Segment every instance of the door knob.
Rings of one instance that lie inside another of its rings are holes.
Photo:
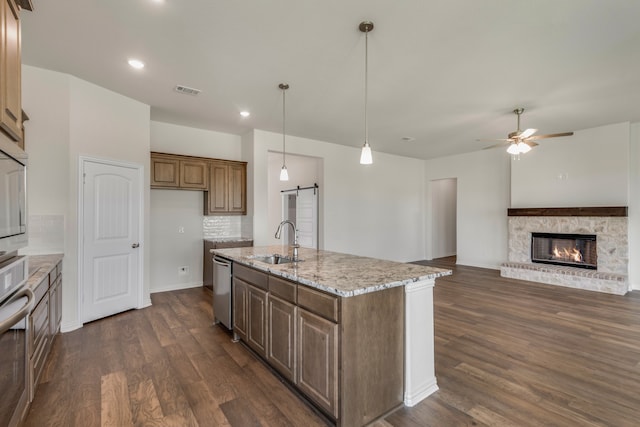
[[[135,243],[131,245],[132,249],[133,247],[134,249],[139,247],[140,246],[139,243]]]

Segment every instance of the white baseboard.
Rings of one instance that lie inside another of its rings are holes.
[[[435,392],[439,389],[437,385],[436,378],[434,377],[433,381],[426,384],[419,389],[414,392],[410,394],[405,391],[404,404],[408,407],[412,407],[414,406]]]
[[[180,290],[199,287],[203,286],[203,282],[192,282],[188,283],[183,283],[170,285],[159,288],[154,288],[150,289],[150,294],[171,291]],[[151,303],[149,300],[149,306]]]
[[[79,322],[75,321],[73,322],[63,322],[61,325],[60,329],[61,333],[63,333],[70,332],[83,327],[83,324]]]

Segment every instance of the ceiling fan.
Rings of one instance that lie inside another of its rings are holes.
[[[478,141],[500,141],[499,143],[485,148],[488,149],[500,146],[504,146],[508,145],[507,152],[515,156],[526,153],[539,144],[535,141],[542,139],[557,137],[569,136],[573,135],[573,132],[567,132],[542,135],[534,135],[537,131],[537,129],[527,129],[523,131],[520,130],[520,117],[524,110],[523,108],[517,108],[512,111],[517,115],[517,130],[508,134],[508,139],[478,139]]]

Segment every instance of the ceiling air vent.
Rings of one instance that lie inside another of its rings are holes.
[[[173,89],[177,92],[180,93],[194,96],[198,95],[201,91],[201,90],[180,85],[178,85]]]

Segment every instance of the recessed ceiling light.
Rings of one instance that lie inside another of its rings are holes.
[[[136,69],[140,69],[144,68],[145,64],[141,61],[136,59],[129,59],[128,62],[128,64],[132,67]]]
[[[250,116],[250,112],[248,111],[242,111],[241,110],[240,115],[245,118]]]

